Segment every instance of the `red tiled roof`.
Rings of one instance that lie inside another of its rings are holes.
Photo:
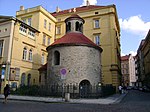
[[[121,59],[121,61],[125,61],[129,60],[129,55],[125,55],[127,56],[122,56]]]
[[[47,62],[46,64],[42,66],[37,70],[42,71],[46,71],[47,69]]]
[[[65,20],[65,22],[72,19],[77,18],[83,21],[83,24],[85,22],[83,18],[82,19],[79,15],[75,14],[73,14]]]
[[[102,52],[102,50],[99,46],[94,43],[89,39],[81,33],[75,32],[71,32],[69,33],[68,33],[59,39],[54,42],[54,43],[49,46],[50,47],[52,47],[58,45],[85,45],[94,47],[100,49]]]
[[[89,10],[97,8],[102,8],[107,6],[100,6],[94,5],[90,5],[88,6],[76,7],[75,10],[76,8],[76,12],[82,11]],[[72,13],[74,8],[71,8],[71,9],[64,10],[57,12],[50,13],[54,16],[70,13],[68,12],[71,10]]]

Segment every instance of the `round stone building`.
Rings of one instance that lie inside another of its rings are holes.
[[[62,85],[60,84],[69,85],[78,85],[79,88],[76,88],[77,91],[80,91],[84,85],[90,86],[94,85],[98,85],[101,81],[101,56],[102,50],[99,46],[94,43],[84,35],[83,34],[83,28],[84,20],[80,17],[78,15],[74,14],[65,20],[66,26],[66,34],[61,38],[57,40],[47,48],[48,53],[47,72],[47,79],[48,85],[57,85],[55,84]]]

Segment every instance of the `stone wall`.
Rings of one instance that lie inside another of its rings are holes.
[[[101,60],[101,54],[99,50],[92,47],[82,46],[64,46],[60,47],[56,47],[48,50],[48,67],[47,71],[48,75],[48,80],[49,84],[61,84],[62,82],[66,84],[78,84],[83,80],[88,80],[92,85],[97,84],[99,83],[97,82],[101,82],[101,63],[100,58]],[[59,51],[60,53],[60,65],[54,65],[53,61],[54,59],[54,53],[55,51]],[[65,76],[65,80],[62,80],[61,77],[60,73],[61,69],[66,69],[67,72]]]

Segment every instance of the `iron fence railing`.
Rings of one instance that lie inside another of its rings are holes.
[[[57,85],[41,86],[23,86],[17,89],[15,89],[17,90],[11,93],[14,94],[26,95],[35,96],[43,96],[60,97],[64,97],[65,93],[70,93],[70,97],[73,98],[95,98],[104,97],[114,94],[116,92],[116,88],[112,86],[108,85],[110,86],[100,86],[94,85],[96,86],[88,85],[84,85],[80,86],[77,84],[64,85],[60,85],[56,84]]]

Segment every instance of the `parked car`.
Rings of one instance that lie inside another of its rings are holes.
[[[141,87],[139,87],[139,91],[143,91],[143,88]]]
[[[127,89],[127,90],[131,90],[133,87],[132,86],[128,86]]]
[[[142,90],[143,89],[142,91],[146,92],[150,92],[150,88],[146,87],[148,86],[143,86]]]

